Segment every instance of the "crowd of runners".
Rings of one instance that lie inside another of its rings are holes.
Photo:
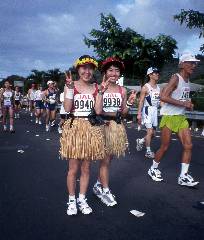
[[[83,55],[75,62],[75,66],[78,76],[77,81],[73,81],[71,72],[66,73],[66,78],[64,91],[60,93],[56,83],[50,80],[47,83],[47,88],[43,90],[42,86],[33,84],[26,95],[27,101],[26,107],[31,117],[35,117],[35,124],[45,124],[45,131],[49,132],[54,125],[58,124],[58,131],[60,134],[60,154],[62,159],[68,160],[67,186],[68,196],[67,215],[76,215],[78,210],[84,214],[89,214],[93,211],[88,202],[86,193],[89,183],[89,176],[91,161],[99,160],[98,177],[93,187],[93,192],[101,202],[110,207],[117,205],[117,199],[110,188],[109,179],[109,174],[111,162],[113,158],[118,158],[125,155],[129,145],[124,123],[124,119],[127,115],[130,107],[134,107],[138,94],[134,91],[127,93],[126,88],[118,84],[118,80],[125,71],[125,66],[122,60],[117,57],[110,57],[104,60],[100,67],[103,78],[101,84],[93,83],[92,81],[94,72],[98,67],[98,62],[92,57],[88,55]],[[185,110],[193,110],[193,105],[190,99],[190,84],[189,79],[196,67],[199,60],[194,56],[190,54],[184,54],[179,58],[178,72],[173,74],[167,85],[161,91],[157,83],[160,77],[159,70],[153,66],[147,69],[147,83],[142,87],[138,103],[137,120],[139,125],[144,125],[146,129],[146,135],[140,139],[136,139],[136,147],[137,151],[141,151],[146,146],[145,157],[152,159],[152,164],[147,172],[153,181],[159,182],[163,181],[163,177],[159,167],[160,162],[169,146],[172,132],[177,134],[183,148],[183,152],[181,160],[181,170],[178,179],[178,184],[182,186],[193,187],[199,184],[188,172],[191,160],[192,146],[191,134],[188,122],[185,115]],[[0,95],[3,120],[3,130],[14,133],[14,118],[20,118],[20,109],[26,99],[20,92],[18,87],[13,90],[9,82],[6,81]],[[151,148],[151,142],[155,134],[155,131],[158,126],[158,110],[162,116],[160,123],[161,133],[161,144],[158,150],[154,153]],[[80,170],[80,177],[79,192],[76,198],[76,179]],[[60,120],[56,123],[56,114],[60,103]],[[5,121],[8,115],[9,122]],[[6,127],[9,123],[9,129]]]

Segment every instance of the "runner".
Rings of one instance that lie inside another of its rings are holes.
[[[42,86],[40,85],[39,84],[38,89],[35,93],[35,108],[36,122],[34,123],[39,124],[41,125],[42,123],[42,119],[41,119],[45,108],[43,100],[44,96],[44,92]]]
[[[30,86],[32,87],[28,90],[28,94],[29,108],[31,118],[33,116],[34,106],[35,97],[36,87],[34,83]]]
[[[110,57],[105,60],[102,64],[102,71],[104,75],[102,85],[102,89],[104,89],[104,84],[108,82],[108,88],[103,96],[103,119],[105,122],[105,132],[106,150],[106,155],[104,159],[100,160],[98,179],[93,188],[93,192],[105,205],[109,206],[113,206],[117,204],[117,202],[109,187],[109,170],[111,161],[114,156],[118,158],[123,155],[124,157],[125,152],[128,147],[128,141],[125,128],[122,121],[122,117],[128,113],[129,108],[134,102],[136,98],[136,92],[132,92],[127,103],[127,93],[125,88],[120,86],[116,83],[124,71],[124,65],[122,61],[118,58],[114,57]]]
[[[45,94],[44,101],[46,102],[45,107],[46,105],[46,131],[50,131],[50,129],[51,123],[53,127],[54,126],[54,122],[56,117],[56,107],[57,93],[55,89],[54,88],[54,82],[50,80],[47,83],[48,87],[45,91],[44,96]]]
[[[2,92],[1,93],[1,97],[0,97],[2,104],[3,121],[2,119],[3,126],[3,130],[6,131],[7,131],[7,126],[6,122],[7,114],[9,115],[10,123],[10,132],[12,133],[16,132],[14,130],[14,118],[13,120],[14,114],[14,92],[11,87],[11,85],[9,81],[5,81],[4,86],[4,88]]]
[[[162,181],[163,179],[160,171],[158,167],[161,160],[168,148],[170,143],[172,131],[173,132],[177,133],[180,141],[183,147],[183,152],[181,162],[181,171],[178,180],[179,185],[191,187],[196,185],[200,182],[194,180],[192,176],[188,173],[189,165],[191,160],[192,148],[192,143],[191,134],[188,122],[185,115],[185,110],[193,110],[193,105],[189,97],[190,91],[190,85],[189,78],[195,70],[198,60],[193,55],[189,54],[184,54],[180,57],[179,64],[179,73],[174,74],[167,85],[163,90],[161,94],[161,99],[164,103],[161,109],[161,115],[163,115],[160,123],[161,133],[161,144],[159,150],[155,153],[155,158],[151,167],[148,172],[149,176],[155,181]]]
[[[58,131],[60,135],[62,132],[62,128],[65,122],[65,120],[69,119],[68,118],[68,114],[65,110],[63,105],[64,103],[64,93],[63,91],[60,95],[60,100],[61,104],[60,111],[60,122],[58,127]]]
[[[20,118],[19,112],[21,107],[21,103],[22,95],[20,91],[18,86],[15,87],[14,98],[15,113],[14,117],[15,115],[15,118]]]
[[[69,197],[67,212],[68,215],[77,215],[77,204],[80,211],[84,214],[88,214],[92,213],[92,208],[88,205],[86,197],[87,188],[89,183],[89,174],[91,161],[104,158],[105,154],[105,144],[103,132],[101,126],[91,125],[96,123],[93,112],[93,109],[95,109],[96,114],[100,114],[102,111],[103,98],[102,91],[98,93],[98,84],[90,84],[94,71],[98,64],[95,59],[87,55],[83,55],[77,60],[75,65],[79,76],[79,81],[72,82],[71,72],[67,78],[67,86],[65,86],[64,94],[65,96],[64,102],[65,112],[71,112],[71,117],[66,121],[64,125],[61,140],[60,138],[61,146],[60,152],[63,159],[69,159],[69,165],[67,179],[67,185]],[[80,184],[80,190],[78,199],[75,198],[76,182],[77,173],[81,165]]]
[[[151,151],[151,141],[156,132],[156,128],[158,125],[158,109],[160,101],[160,89],[157,83],[159,79],[159,72],[157,68],[150,67],[147,71],[147,76],[149,81],[143,86],[141,90],[139,103],[137,116],[138,122],[139,125],[144,124],[147,130],[146,137],[139,139],[139,137],[136,141],[136,147],[137,151],[141,151],[145,142],[146,145],[146,150],[145,157],[150,158],[154,158],[154,152]]]

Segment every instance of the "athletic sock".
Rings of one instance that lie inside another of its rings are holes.
[[[188,171],[189,167],[189,164],[185,163],[181,163],[181,171],[180,176],[184,176]]]
[[[144,138],[140,139],[139,138],[139,143],[142,144],[146,141],[145,140]]]
[[[79,201],[83,201],[85,199],[85,195],[84,194],[80,194],[79,192]]]
[[[151,169],[159,168],[158,167],[159,163],[157,163],[154,159],[151,167]]]
[[[151,152],[151,148],[150,147],[146,147],[146,151],[149,152]]]
[[[101,185],[101,183],[98,179],[96,183],[97,187],[99,185]]]
[[[105,193],[109,192],[109,188],[107,187],[105,188],[103,188],[103,192]]]
[[[76,201],[75,195],[69,195],[69,201]]]

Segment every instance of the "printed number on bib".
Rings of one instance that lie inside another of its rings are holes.
[[[84,112],[90,111],[94,106],[94,99],[92,95],[90,94],[76,94],[74,98],[74,103],[75,111]]]
[[[182,94],[180,100],[183,101],[181,100],[185,101],[183,100],[189,100],[190,98],[190,89],[187,87],[182,89]]]
[[[104,110],[107,109],[107,110],[112,112],[112,111],[114,112],[118,110],[121,106],[122,102],[121,94],[119,93],[105,93],[103,99],[103,106]]]

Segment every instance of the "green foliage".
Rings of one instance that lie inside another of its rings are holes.
[[[100,61],[110,56],[118,56],[123,59],[126,67],[125,75],[126,79],[141,79],[141,84],[142,83],[148,67],[151,66],[156,66],[160,68],[167,62],[173,58],[173,54],[175,54],[175,49],[177,49],[176,40],[170,36],[162,35],[162,34],[158,36],[154,39],[146,39],[146,38],[130,28],[127,28],[123,30],[112,14],[107,15],[101,14],[100,26],[101,30],[92,29],[90,33],[91,38],[84,37],[84,43],[90,48],[92,46]],[[126,81],[126,84],[136,84],[132,82],[131,83]]]
[[[203,38],[204,36],[204,13],[198,12],[200,11],[189,10],[187,11],[183,9],[182,8],[180,14],[174,15],[174,19],[179,21],[181,25],[185,23],[188,29],[198,28],[200,30],[199,37],[199,38]],[[200,51],[204,52],[204,44],[200,46]]]

